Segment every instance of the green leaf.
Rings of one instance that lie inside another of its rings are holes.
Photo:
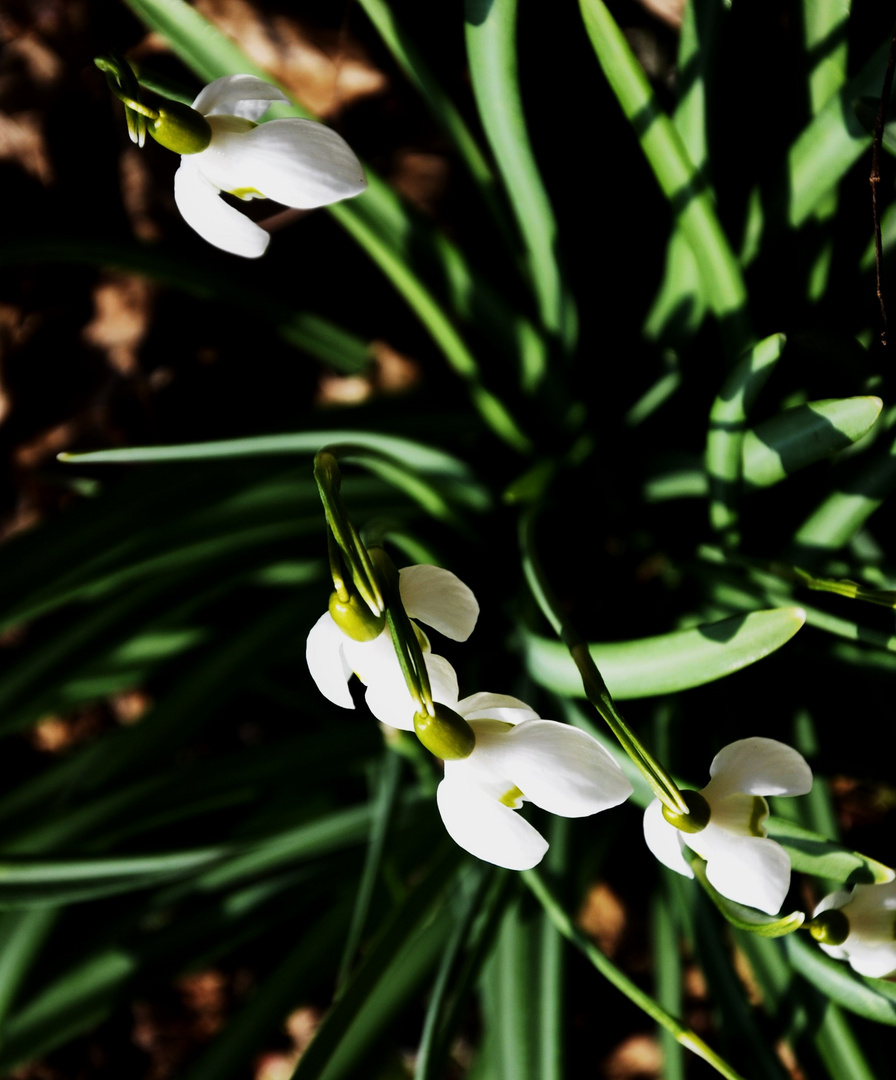
[[[871,858],[850,850],[791,821],[771,815],[766,823],[769,834],[785,848],[795,870],[849,885],[891,882],[896,875],[893,869]]]
[[[767,487],[779,482],[798,470],[832,455],[855,442],[867,433],[877,420],[883,406],[881,399],[873,396],[817,401],[792,408],[760,424],[745,434],[743,452],[744,479],[753,487]]]
[[[560,337],[568,349],[574,345],[576,316],[572,298],[566,288],[557,255],[557,226],[550,200],[542,180],[531,144],[519,88],[516,42],[517,0],[465,0],[465,26],[470,75],[480,117],[513,207],[519,229],[527,248],[528,271],[537,299],[542,322],[547,329]]]
[[[721,678],[753,663],[784,645],[805,623],[805,613],[800,607],[781,607],[732,617],[718,622],[654,637],[611,643],[589,644],[591,654],[615,699],[631,699],[676,692]],[[527,667],[533,678],[543,686],[565,695],[584,696],[579,673],[564,644],[528,633],[524,637]]]
[[[634,127],[644,153],[663,192],[676,214],[676,224],[691,247],[700,270],[703,294],[718,319],[722,320],[738,354],[751,339],[746,313],[747,294],[739,265],[716,214],[714,202],[672,122],[662,110],[634,53],[602,0],[580,0],[580,6],[587,31],[601,67],[626,116]]]
[[[794,968],[829,998],[850,1011],[876,1022],[896,1027],[896,985],[886,980],[867,978],[854,973],[847,963],[833,959],[798,935],[793,935],[784,942],[789,960]]]
[[[742,458],[747,418],[762,388],[774,369],[786,342],[784,334],[775,334],[756,344],[739,360],[725,380],[711,408],[705,459],[711,501],[710,512],[713,527],[721,531],[733,526],[737,518],[735,503],[743,466]]]
[[[451,928],[450,920],[437,917],[445,892],[455,884],[461,857],[459,849],[445,846],[424,879],[415,886],[402,904],[396,905],[386,925],[362,964],[336,1001],[302,1057],[292,1080],[334,1080],[351,1074],[398,1010],[419,987],[436,962],[448,939]]]

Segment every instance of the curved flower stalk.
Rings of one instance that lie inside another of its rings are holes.
[[[528,705],[510,696],[479,692],[451,706],[468,722],[475,735],[475,746],[467,758],[445,761],[445,773],[437,792],[438,807],[448,833],[458,845],[484,861],[515,870],[530,869],[540,862],[549,846],[544,837],[516,811],[525,800],[563,817],[586,817],[624,802],[634,789],[610,755],[592,737],[577,728],[540,718]]]
[[[265,252],[271,235],[221,198],[222,191],[243,199],[270,198],[289,207],[311,209],[357,195],[368,186],[360,162],[344,140],[331,129],[308,119],[290,118],[257,123],[273,102],[288,101],[279,89],[251,75],[232,75],[216,79],[202,90],[191,107],[209,122],[211,139],[202,151],[183,155],[174,182],[175,201],[186,222],[208,242],[231,253],[255,259]]]
[[[310,672],[319,690],[333,703],[345,708],[355,708],[347,683],[354,673],[366,686],[366,702],[372,713],[382,722],[403,730],[414,731],[414,715],[418,707],[412,699],[399,663],[388,627],[371,641],[356,641],[342,631],[327,611],[317,622],[307,637],[306,658]],[[465,641],[474,630],[480,608],[471,590],[450,571],[430,565],[416,565],[399,571],[399,594],[408,617],[420,620],[452,640]],[[446,659],[431,652],[428,639],[416,624],[412,624],[420,642],[434,700],[448,702],[457,701],[458,687],[455,672]]]
[[[809,929],[824,951],[834,958],[846,961],[859,974],[870,977],[884,977],[896,974],[896,881],[882,884],[858,885],[851,890],[840,890],[825,897],[815,908]]]
[[[756,736],[729,744],[716,755],[710,767],[711,782],[700,792],[685,792],[692,814],[678,818],[679,825],[671,824],[658,800],[650,804],[644,814],[644,832],[647,845],[656,857],[669,868],[688,877],[695,876],[684,854],[685,845],[706,860],[706,876],[715,889],[727,898],[773,915],[779,911],[789,887],[791,869],[789,857],[781,846],[767,837],[764,823],[770,811],[764,795],[796,795],[808,793],[812,785],[812,773],[804,758],[795,749],[775,740]]]

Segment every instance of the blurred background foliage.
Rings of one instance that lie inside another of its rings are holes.
[[[800,825],[892,865],[895,782],[886,740],[896,648],[892,617],[893,345],[881,346],[868,185],[871,138],[892,29],[885,7],[819,0],[763,5],[706,0],[545,6],[471,0],[465,5],[198,0],[7,0],[0,15],[0,177],[6,205],[0,244],[0,435],[5,447],[0,632],[0,1072],[18,1079],[283,1077],[701,1077],[715,1074],[632,1004],[646,992],[750,1078],[887,1076],[895,994],[889,982],[859,979],[795,935],[778,942],[728,927],[696,884],[660,871],[644,847],[636,806],[555,828],[546,867],[527,881],[469,860],[445,838],[433,801],[437,772],[406,743],[384,740],[370,716],[329,706],[303,667],[304,638],[328,599],[325,535],[310,459],[325,444],[349,444],[343,493],[355,522],[386,521],[398,562],[436,561],[471,585],[484,609],[471,646],[439,645],[459,671],[462,690],[514,693],[549,715],[598,731],[536,583],[542,573],[639,732],[682,780],[702,787],[712,755],[730,740],[760,734],[797,745],[819,777],[812,795],[774,809]],[[283,214],[267,257],[251,264],[208,248],[178,218],[171,189],[175,160],[154,143],[138,151],[92,57],[111,48],[130,56],[146,84],[189,101],[206,81],[232,71],[261,73],[342,134],[368,166],[369,192],[327,211]],[[798,864],[789,909],[806,909],[856,867],[835,862]],[[880,186],[887,298],[893,169],[884,153]],[[621,994],[605,980],[604,954],[630,987]]]

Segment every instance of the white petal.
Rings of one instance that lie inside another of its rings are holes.
[[[260,257],[265,251],[270,241],[270,235],[238,210],[228,204],[220,197],[218,189],[213,186],[192,163],[184,160],[174,176],[174,195],[177,206],[186,223],[208,242],[228,252],[250,258]]]
[[[220,77],[204,87],[194,101],[192,107],[204,115],[234,115],[257,121],[267,110],[274,101],[287,102],[288,98],[276,87],[254,76],[245,74]]]
[[[234,131],[220,125],[216,126],[209,148],[191,157],[210,182],[223,191],[255,190],[262,196],[292,207],[310,209],[356,195],[367,186],[363,171],[355,154],[337,133],[313,121],[291,118],[270,121],[248,130]]]
[[[433,700],[455,710],[458,697],[458,683],[456,673],[452,666],[445,658],[427,651],[424,655],[424,662],[428,673]]]
[[[685,838],[685,842],[707,860],[706,876],[719,893],[737,902],[773,915],[779,912],[789,887],[791,873],[790,860],[783,848],[773,840],[754,837],[738,837],[713,829],[711,825],[701,832]]]
[[[509,730],[501,741],[504,751],[503,770],[523,792],[526,798],[549,812],[568,817],[587,816],[617,805],[629,797],[633,788],[609,753],[585,732],[565,724],[540,719],[526,721]]]
[[[352,672],[344,657],[343,648],[345,637],[336,625],[327,611],[316,623],[308,635],[306,643],[306,659],[310,673],[321,693],[329,700],[335,704],[345,708],[354,708],[354,703],[347,685]]]
[[[720,799],[714,797],[710,803],[711,819],[712,825],[722,829],[731,834],[745,836],[766,836],[765,822],[769,814],[769,807],[764,797],[738,792]]]
[[[457,710],[467,721],[487,719],[493,719],[504,723],[517,724],[525,720],[540,719],[537,713],[519,699],[506,695],[481,692],[469,696],[457,703]]]
[[[479,615],[479,606],[471,590],[450,571],[431,565],[417,565],[404,568],[400,571],[400,595],[408,615],[423,622],[452,640],[465,642],[472,633]]]
[[[647,846],[657,859],[670,869],[686,877],[693,878],[694,873],[683,853],[683,842],[682,833],[666,821],[662,814],[662,802],[655,800],[645,810],[643,821],[644,836]]]
[[[709,801],[737,792],[760,795],[798,795],[807,793],[812,788],[812,773],[805,759],[792,747],[773,739],[754,737],[730,743],[716,755],[710,767],[711,782],[703,792]]]
[[[853,895],[853,890],[843,889],[834,892],[825,896],[815,907],[812,914],[813,918],[823,911],[833,909],[839,909],[849,902]]]
[[[437,793],[438,807],[447,831],[458,845],[484,861],[513,870],[530,869],[540,862],[549,846],[543,836],[518,813],[475,788],[446,778],[440,783]]]
[[[396,659],[394,671],[385,672],[368,684],[365,697],[366,703],[372,714],[379,720],[389,726],[408,731],[414,730],[413,719],[416,709]]]
[[[847,938],[846,949],[850,966],[860,975],[875,978],[882,978],[896,973],[896,943],[892,942],[884,943],[872,943],[858,942],[854,944]]]

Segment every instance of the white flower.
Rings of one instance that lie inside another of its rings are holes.
[[[292,118],[256,123],[273,102],[288,100],[279,89],[251,75],[233,75],[216,79],[202,90],[191,106],[206,118],[212,130],[211,143],[199,153],[183,155],[174,182],[175,201],[185,221],[207,241],[229,252],[252,258],[262,255],[268,246],[270,234],[219,197],[223,191],[244,199],[269,198],[290,207],[311,209],[359,194],[367,185],[359,160],[341,137],[325,126],[306,119]]]
[[[870,977],[883,977],[896,974],[896,881],[882,884],[858,885],[851,890],[840,890],[825,897],[816,907],[813,917],[830,910],[840,911],[845,918],[846,938],[838,945],[819,943],[822,949],[834,958],[847,961],[857,973]]]
[[[367,686],[366,701],[372,713],[383,723],[405,730],[414,730],[413,719],[416,707],[407,688],[387,625],[373,641],[359,642],[345,635],[327,611],[316,623],[307,637],[306,656],[309,670],[319,690],[334,704],[347,708],[355,708],[347,684],[353,673]],[[471,590],[451,572],[435,566],[417,565],[399,571],[399,595],[409,617],[419,619],[452,640],[465,641],[473,631],[479,614],[479,606]],[[426,635],[415,626],[422,648],[434,700],[449,703],[457,700],[458,686],[455,672],[447,660],[432,653]]]
[[[451,706],[469,723],[477,739],[470,757],[445,762],[445,772],[437,793],[438,806],[447,831],[458,845],[484,861],[515,870],[532,869],[548,850],[548,841],[516,811],[525,800],[562,817],[584,817],[622,803],[634,790],[612,757],[590,736],[577,728],[540,718],[528,705],[512,697],[480,692]]]
[[[643,818],[646,843],[655,856],[669,868],[688,877],[695,876],[683,853],[685,845],[706,860],[706,876],[715,889],[727,898],[774,915],[779,911],[790,885],[790,860],[782,846],[767,838],[764,823],[769,811],[764,795],[797,795],[807,793],[812,787],[812,772],[801,754],[790,747],[773,739],[754,737],[731,743],[717,754],[710,767],[711,780],[701,793],[710,811],[709,823],[700,832],[684,833],[666,821],[658,799],[648,807]]]

